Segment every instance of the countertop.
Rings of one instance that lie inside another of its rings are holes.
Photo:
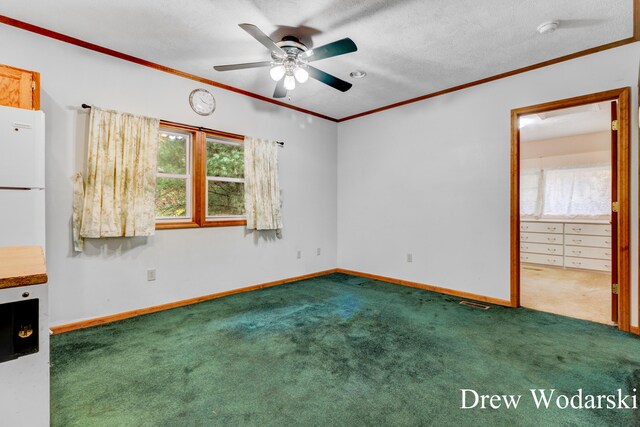
[[[520,222],[532,222],[553,223],[590,224],[610,224],[610,219],[581,219],[577,218],[557,219],[547,219],[527,218],[521,217]]]
[[[44,254],[43,249],[39,246],[14,246],[10,247],[0,247],[0,289],[24,286],[47,283],[48,279]]]

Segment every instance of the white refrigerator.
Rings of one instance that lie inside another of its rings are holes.
[[[13,246],[32,245],[45,246],[45,161],[44,112],[0,106],[0,246]]]
[[[43,112],[0,106],[0,247],[11,246],[40,246],[45,249],[45,118]],[[5,323],[12,323],[7,321],[10,303],[38,299],[38,352],[26,354],[12,360],[0,362],[0,425],[15,426],[48,426],[50,406],[49,375],[48,284],[0,289],[0,315],[4,314]],[[8,325],[0,325],[0,330],[8,330]]]

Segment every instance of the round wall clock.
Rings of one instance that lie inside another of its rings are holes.
[[[204,89],[195,89],[190,93],[189,100],[190,105],[193,110],[198,114],[205,116],[212,114],[216,107],[215,100],[212,94],[208,91]]]

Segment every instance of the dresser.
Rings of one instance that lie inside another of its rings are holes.
[[[583,222],[537,221],[521,221],[520,228],[520,262],[571,268],[604,271],[611,271],[611,227],[609,223]]]

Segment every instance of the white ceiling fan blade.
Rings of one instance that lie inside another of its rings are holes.
[[[239,24],[239,26],[267,48],[271,51],[274,52],[280,56],[286,56],[286,52],[278,46],[277,46],[275,42],[265,34],[256,26],[252,24],[244,23],[243,24]]]
[[[244,63],[224,65],[214,66],[213,68],[217,71],[229,71],[243,69],[258,68],[263,67],[267,67],[271,65],[271,61],[262,61],[260,62]]]

